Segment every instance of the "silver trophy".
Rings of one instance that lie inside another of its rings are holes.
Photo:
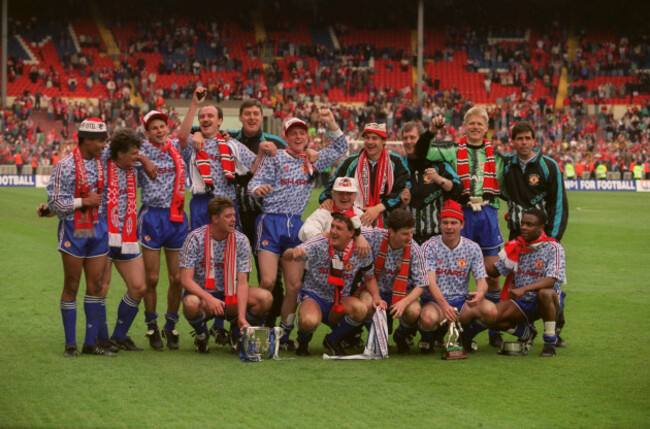
[[[458,310],[454,308],[456,319],[453,323],[445,319],[441,323],[441,325],[448,322],[449,328],[446,344],[442,354],[442,360],[452,360],[467,359],[466,352],[461,344],[461,340],[460,336],[463,331],[463,329],[460,323],[460,316]]]
[[[282,335],[282,329],[277,327],[276,328],[258,327],[247,327],[242,330],[242,342],[241,344],[243,356],[247,361],[256,362],[268,359],[278,359],[279,340]]]

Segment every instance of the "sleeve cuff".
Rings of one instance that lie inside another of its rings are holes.
[[[83,207],[82,198],[75,198],[74,201],[74,209],[78,209],[82,207]]]
[[[337,138],[343,135],[343,133],[341,129],[339,128],[333,131],[329,131],[331,137],[333,138]]]

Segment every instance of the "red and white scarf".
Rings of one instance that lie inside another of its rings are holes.
[[[489,195],[498,196],[500,191],[496,173],[496,165],[493,150],[490,143],[487,139],[482,139],[485,146],[486,160],[484,167],[483,195]],[[457,155],[457,173],[463,187],[462,196],[470,196],[471,189],[470,182],[470,172],[467,148],[466,139],[464,135],[460,140]]]
[[[287,154],[297,159],[301,159],[303,161],[304,167],[303,171],[311,177],[313,176],[316,170],[314,164],[310,162],[306,153],[307,152],[297,152],[286,146],[285,150]]]
[[[349,209],[344,211],[342,211],[337,207],[335,203],[333,203],[333,208],[332,213],[341,213],[346,215],[351,218],[357,216],[354,210],[354,206]]]
[[[170,140],[167,140],[165,144],[160,149],[164,152],[170,151],[169,152],[174,162],[176,171],[174,190],[171,207],[170,208],[170,220],[173,222],[184,222],[185,185],[185,166],[180,153],[172,144]]]
[[[73,236],[77,238],[86,238],[95,236],[94,223],[98,221],[98,207],[89,208],[82,206],[74,211],[74,229]],[[84,161],[78,145],[73,151],[75,167],[75,198],[86,198],[90,193],[90,187]],[[104,170],[100,159],[96,157],[97,173],[97,193],[101,196],[104,185]]]
[[[223,273],[224,281],[224,285],[225,305],[232,305],[237,304],[237,299],[236,295],[237,291],[236,274],[236,238],[234,233],[227,235],[224,256],[224,269]],[[205,230],[204,243],[205,265],[206,274],[205,287],[206,290],[215,290],[215,285],[214,270],[212,266],[213,253],[211,230],[211,226],[207,225]]]
[[[235,159],[230,148],[224,139],[217,136],[217,142],[220,154],[220,160],[224,176],[227,181],[233,181],[235,177]],[[206,151],[202,150],[196,151],[196,164],[205,185],[214,185],[211,173],[211,161],[209,156]]]
[[[499,259],[503,262],[505,266],[513,271],[507,278],[502,291],[500,299],[503,300],[508,300],[508,295],[514,281],[514,275],[512,275],[516,269],[519,261],[520,255],[532,252],[549,242],[556,242],[557,240],[547,236],[543,230],[541,234],[535,241],[527,242],[520,236],[513,240],[507,242],[502,250],[498,253]]]
[[[119,232],[120,227],[119,220],[119,198],[120,192],[119,185],[118,168],[116,163],[112,158],[107,161],[108,171],[107,215],[108,219],[109,246],[114,247],[121,247],[122,254],[137,254],[139,250],[136,233],[137,204],[135,171],[130,167],[125,168],[127,184],[127,200],[126,211],[122,233]]]
[[[343,312],[342,301],[343,289],[345,284],[343,274],[346,266],[353,253],[355,247],[354,240],[351,240],[343,251],[343,260],[335,253],[331,240],[329,242],[329,247],[330,265],[328,277],[328,284],[334,286],[335,291],[332,311],[339,313]]]
[[[364,209],[375,206],[381,203],[382,189],[384,194],[389,194],[392,189],[394,177],[393,166],[390,157],[389,152],[384,148],[382,153],[377,162],[374,184],[372,194],[370,185],[371,177],[371,165],[365,150],[361,151],[359,156],[355,173],[355,177],[360,186],[360,192],[357,194],[356,205]],[[378,226],[383,228],[383,222],[381,214],[378,218]]]
[[[392,305],[403,299],[406,295],[407,286],[410,267],[410,244],[404,247],[402,259],[398,265],[398,274],[393,284],[393,290],[391,304]],[[385,265],[386,255],[388,249],[390,236],[388,231],[386,232],[382,240],[375,264],[374,271],[375,278],[378,279],[383,271]]]

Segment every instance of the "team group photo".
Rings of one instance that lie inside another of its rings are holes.
[[[625,8],[605,17],[606,2],[566,4],[557,1],[513,8],[510,2],[415,2],[396,8],[388,2],[291,1],[199,2],[188,10],[177,4],[103,5],[67,1],[49,16],[24,4],[3,0],[3,76],[0,148],[1,248],[6,298],[0,318],[8,348],[0,357],[6,375],[0,405],[6,427],[182,427],[203,424],[226,427],[511,426],[643,427],[649,424],[648,313],[646,238],[650,238],[650,47],[647,23]]]

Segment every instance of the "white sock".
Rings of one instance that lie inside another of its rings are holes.
[[[544,322],[544,335],[549,336],[549,337],[555,335],[555,330],[556,322],[554,321],[550,321],[548,322]]]

